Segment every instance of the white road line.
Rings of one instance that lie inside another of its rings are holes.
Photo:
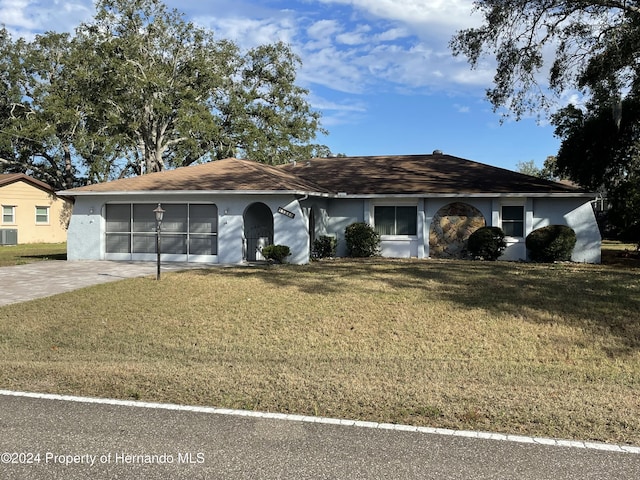
[[[409,432],[416,432],[437,435],[453,436],[533,444],[549,446],[576,448],[623,453],[640,454],[640,447],[602,443],[577,441],[503,434],[475,431],[471,431],[393,424],[320,417],[230,409],[224,408],[183,405],[88,397],[0,390],[0,395],[95,404],[192,412],[290,421],[348,426]]]

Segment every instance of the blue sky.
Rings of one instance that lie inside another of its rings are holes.
[[[479,24],[481,17],[472,13],[472,0],[164,0],[167,5],[184,13],[187,19],[213,30],[221,38],[228,38],[245,48],[281,40],[287,42],[302,59],[303,64],[298,73],[298,83],[310,91],[309,102],[324,115],[322,122],[330,135],[319,137],[317,142],[328,145],[333,152],[355,155],[420,154],[439,149],[449,154],[509,169],[515,169],[518,162],[534,160],[539,167],[548,155],[556,155],[559,144],[550,125],[538,124],[535,118],[526,118],[518,122],[507,120],[501,124],[499,114],[493,113],[483,94],[490,85],[493,73],[490,58],[480,70],[471,71],[464,58],[454,58],[448,48],[448,42],[457,30]],[[0,21],[16,36],[31,38],[34,34],[50,30],[71,32],[79,22],[89,19],[95,11],[91,0],[0,0]]]

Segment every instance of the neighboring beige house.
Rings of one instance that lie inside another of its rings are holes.
[[[73,203],[71,199],[56,195],[53,189],[47,184],[24,174],[0,174],[0,244],[51,243],[65,242],[67,238],[67,228],[72,211]]]

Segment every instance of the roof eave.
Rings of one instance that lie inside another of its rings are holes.
[[[71,197],[88,196],[145,196],[154,195],[158,196],[211,195],[296,195],[331,198],[349,198],[353,199],[368,198],[499,198],[595,198],[598,194],[587,192],[517,192],[497,193],[493,192],[477,193],[460,192],[456,193],[395,193],[363,194],[315,192],[300,190],[154,190],[132,191],[86,191],[76,192],[65,190],[54,193],[59,196]]]
[[[303,190],[151,190],[121,191],[79,191],[66,190],[55,193],[58,195],[62,195],[70,197],[87,196],[146,196],[153,195],[157,196],[200,195],[291,195],[328,196],[331,194],[324,192],[311,192]]]
[[[55,193],[54,189],[49,185],[43,182],[24,174],[14,174],[16,175],[0,183],[1,187],[7,186],[17,182],[21,181],[48,193]]]
[[[467,193],[463,192],[455,193],[432,193],[425,192],[421,193],[391,193],[369,194],[357,194],[345,193],[329,194],[329,198],[426,198],[522,198],[526,197],[531,198],[595,198],[598,194],[587,192],[515,192],[498,193],[494,192],[476,193]]]

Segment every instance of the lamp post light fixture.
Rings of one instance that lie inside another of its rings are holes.
[[[163,210],[159,202],[157,208],[152,211],[155,213],[156,225],[156,241],[157,261],[157,265],[156,280],[160,280],[161,260],[161,243],[160,239],[161,229],[161,225],[163,217],[165,210]]]

